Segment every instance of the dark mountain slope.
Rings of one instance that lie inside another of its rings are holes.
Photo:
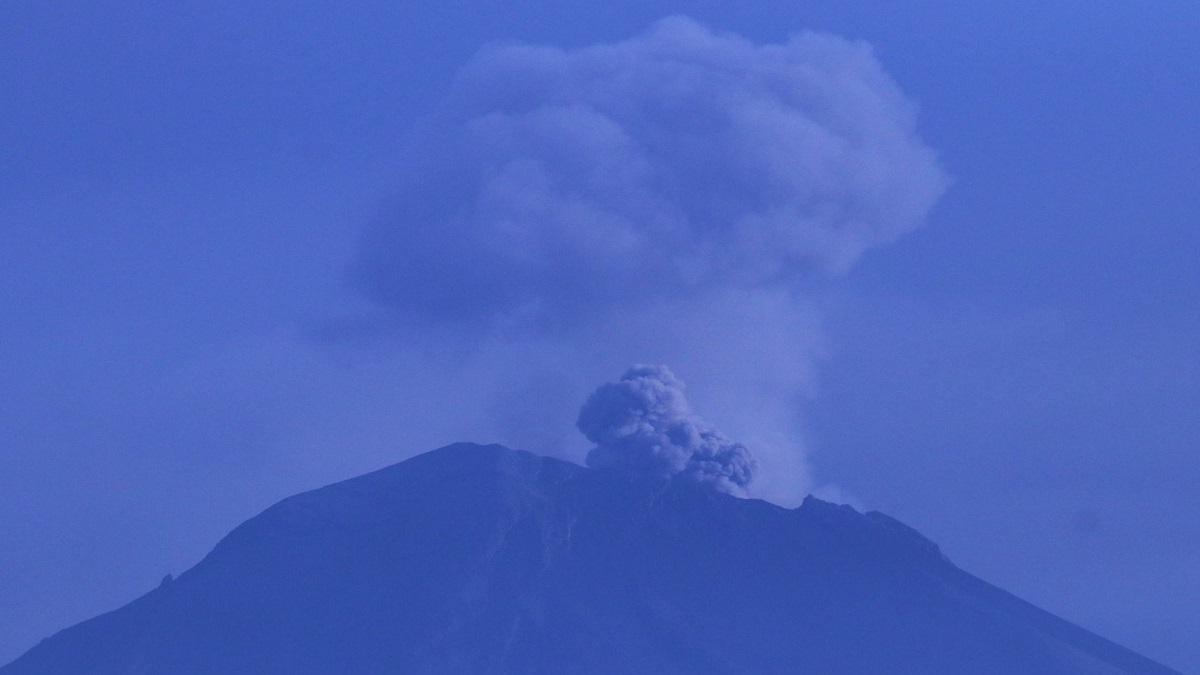
[[[494,446],[459,444],[422,455],[387,469],[286,499],[234,530],[197,566],[132,603],[51,637],[5,668],[0,675],[186,674],[513,673],[895,673],[1046,674],[1169,673],[1175,672],[1067,623],[953,567],[931,542],[892,518],[814,500],[794,510],[708,492],[692,484],[637,479]]]

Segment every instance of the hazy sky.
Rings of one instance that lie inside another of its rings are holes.
[[[122,604],[196,563],[227,530],[277,500],[456,440],[498,441],[581,461],[590,444],[572,428],[585,395],[635,362],[666,363],[684,381],[695,412],[761,457],[757,494],[789,505],[810,490],[894,515],[932,537],[958,565],[1057,614],[1185,672],[1199,672],[1200,522],[1194,487],[1200,480],[1200,207],[1194,193],[1200,177],[1200,6],[1190,1],[806,3],[611,2],[420,3],[112,2],[6,3],[0,10],[0,521],[0,663],[52,632]],[[765,109],[758,96],[782,52],[817,75],[785,84],[799,97],[710,144],[689,144],[713,120]],[[702,65],[688,77],[721,96],[687,98],[655,80],[679,60]],[[682,12],[698,22],[695,30],[654,31],[655,21]],[[511,222],[533,223],[534,244],[512,238]],[[790,217],[806,223],[802,238],[788,238]],[[712,238],[728,222],[739,236]],[[586,224],[559,236],[562,221]]]

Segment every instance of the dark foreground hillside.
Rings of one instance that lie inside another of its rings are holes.
[[[640,480],[495,446],[458,443],[374,473],[286,499],[234,530],[199,565],[126,606],[56,634],[2,669],[0,675],[198,674],[513,673],[623,673],[1022,674],[1168,674],[1171,670],[1050,615],[952,566],[932,543],[896,520],[811,499],[793,510],[705,491],[694,484]]]

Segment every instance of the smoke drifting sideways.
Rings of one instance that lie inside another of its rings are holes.
[[[799,32],[781,44],[761,44],[675,16],[628,40],[569,49],[513,43],[486,46],[462,68],[448,95],[417,128],[400,158],[400,186],[385,215],[365,231],[351,265],[352,280],[372,307],[364,322],[347,324],[351,338],[364,326],[390,337],[404,359],[405,386],[418,392],[455,391],[438,409],[466,418],[472,409],[491,419],[462,419],[460,436],[480,437],[574,460],[589,450],[572,425],[574,403],[627,363],[668,363],[690,376],[692,400],[719,415],[720,426],[754,447],[762,469],[753,494],[782,503],[797,503],[813,487],[801,438],[800,407],[813,390],[815,365],[827,348],[811,287],[848,270],[865,251],[890,242],[919,226],[948,183],[933,153],[916,134],[915,107],[882,70],[868,45],[825,34]],[[711,470],[729,490],[745,489],[749,474],[731,461]],[[725,439],[701,436],[722,448]]]
[[[672,478],[677,476],[725,493],[743,496],[758,469],[758,462],[745,446],[730,439],[703,421],[692,412],[684,395],[684,384],[665,366],[636,365],[628,370],[619,381],[604,384],[590,395],[579,413],[577,428],[596,446],[587,454],[586,463],[591,467]]]

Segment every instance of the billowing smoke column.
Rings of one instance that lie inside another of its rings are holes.
[[[368,318],[411,343],[418,368],[428,355],[463,346],[450,360],[470,385],[450,388],[494,397],[497,422],[487,434],[525,447],[573,458],[582,449],[570,424],[573,402],[614,368],[643,360],[670,363],[693,374],[694,397],[723,407],[723,424],[754,444],[762,469],[754,494],[794,505],[812,487],[797,419],[801,399],[810,392],[814,362],[825,352],[819,322],[805,292],[813,281],[846,271],[866,250],[887,244],[918,227],[947,184],[934,153],[916,134],[915,107],[884,72],[868,44],[805,31],[777,44],[762,44],[676,16],[626,40],[568,49],[508,43],[483,48],[461,70],[451,91],[416,131],[399,162],[401,187],[388,214],[365,233],[353,261],[352,278],[364,295],[383,311]],[[755,466],[743,449],[679,410],[682,399],[668,377],[636,374],[590,404],[583,429],[598,440],[592,462],[687,474],[734,492],[747,484]],[[619,426],[595,422],[617,391],[665,392],[658,413],[626,414],[647,428],[614,437]],[[447,376],[436,368],[415,390],[447,388]]]
[[[594,468],[605,468],[664,477],[680,477],[703,484],[721,492],[742,495],[758,469],[757,461],[745,446],[730,439],[698,418],[690,409],[684,394],[684,384],[665,366],[637,365],[628,370],[619,381],[604,384],[590,395],[579,414],[577,427],[596,446],[587,454],[587,464]]]

